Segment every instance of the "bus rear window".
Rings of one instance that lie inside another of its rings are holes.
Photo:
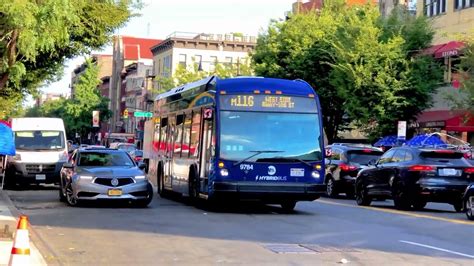
[[[442,150],[438,151],[425,151],[420,153],[420,156],[424,158],[437,159],[459,159],[463,158],[463,154],[460,152],[453,151],[447,150]]]

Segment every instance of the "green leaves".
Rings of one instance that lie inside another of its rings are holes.
[[[427,47],[434,33],[425,17],[415,18],[397,9],[387,20],[380,18],[377,8],[371,5],[359,6],[348,6],[339,1],[329,1],[319,13],[300,14],[292,16],[286,22],[273,22],[260,37],[253,58],[253,64],[258,75],[291,79],[302,78],[311,84],[319,94],[323,111],[325,131],[330,142],[337,138],[337,133],[351,123],[362,129],[372,138],[395,132],[397,120],[412,120],[420,111],[429,106],[431,93],[441,78],[441,68],[430,58],[417,56],[417,52]]]
[[[128,0],[113,1],[109,0],[45,0],[41,1],[23,0],[10,0],[8,1],[0,1],[0,91],[3,95],[9,92],[17,92],[21,94],[30,94],[35,93],[38,87],[45,82],[55,79],[66,60],[102,47],[109,42],[114,31],[122,26],[131,16],[136,1]]]

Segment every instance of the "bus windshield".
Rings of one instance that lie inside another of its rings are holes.
[[[15,145],[17,150],[57,150],[65,148],[65,142],[64,135],[62,131],[36,130],[37,131],[15,131]]]
[[[247,158],[259,150],[266,151],[271,150],[279,152],[271,153],[262,152],[252,157],[245,161],[251,162],[269,160],[269,159],[285,161],[285,159],[291,160],[318,161],[322,159],[321,148],[321,130],[317,114],[262,112],[221,111],[220,140],[220,158],[228,160],[241,160]]]

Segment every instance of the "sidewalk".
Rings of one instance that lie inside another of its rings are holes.
[[[18,214],[18,212],[9,199],[6,191],[0,190],[0,266],[7,265],[9,261],[10,256],[13,245],[13,235],[16,229],[17,223],[16,217],[11,212]],[[31,253],[30,258],[30,265],[47,265],[45,261],[39,251],[36,247],[32,242],[30,236],[30,249]]]

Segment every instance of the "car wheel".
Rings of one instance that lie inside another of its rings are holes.
[[[158,194],[159,194],[161,198],[165,198],[169,197],[169,194],[167,190],[165,189],[164,184],[164,175],[162,170],[160,169],[159,168],[158,180]]]
[[[472,196],[468,198],[465,203],[465,207],[466,215],[469,220],[474,220],[474,196]]]
[[[195,203],[197,200],[199,196],[197,180],[193,170],[190,172],[188,184],[188,191],[189,199],[191,203]]]
[[[138,200],[134,203],[135,206],[141,208],[145,208],[152,202],[153,196],[153,188],[151,184],[149,184],[148,183],[147,188],[148,195],[146,199],[142,199]]]
[[[356,201],[356,203],[360,206],[368,206],[371,204],[372,200],[367,194],[366,188],[364,184],[362,182],[358,182],[356,185],[355,195]]]
[[[327,188],[326,192],[327,196],[332,197],[336,197],[338,194],[336,190],[336,187],[334,179],[331,177],[329,177],[327,181]]]
[[[74,194],[74,192],[71,184],[68,184],[66,187],[66,201],[68,205],[73,207],[77,206],[79,202],[77,198]]]
[[[413,204],[413,208],[416,210],[420,210],[424,209],[427,204],[427,202],[423,200],[418,200],[420,199],[416,200],[415,200]]]
[[[66,197],[64,193],[62,184],[60,182],[59,189],[59,201],[62,202],[66,202]]]
[[[395,207],[400,210],[409,210],[411,206],[412,205],[408,196],[407,193],[404,192],[401,185],[399,184],[397,184],[397,186],[393,188],[392,195]]]
[[[456,212],[462,212],[463,208],[463,203],[464,202],[461,201],[453,203],[453,206]]]
[[[296,201],[286,201],[282,203],[281,204],[282,209],[286,212],[290,212],[294,211],[294,209],[296,205]]]

